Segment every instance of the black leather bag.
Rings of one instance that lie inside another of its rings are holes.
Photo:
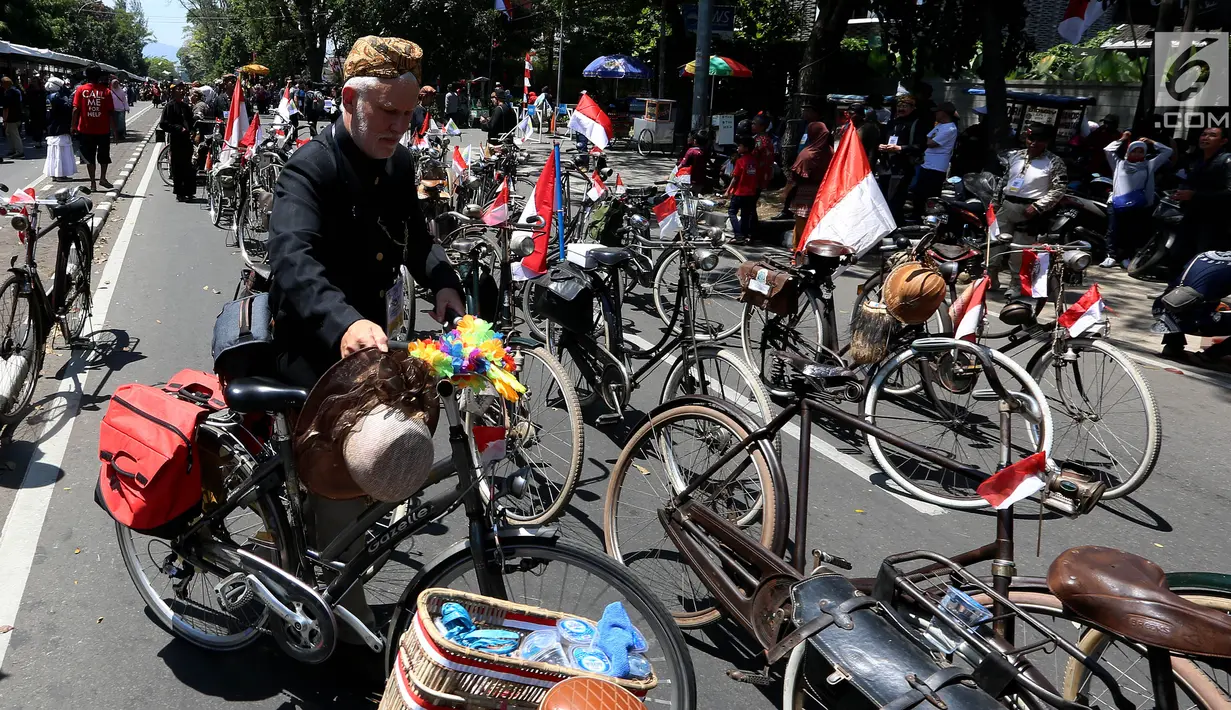
[[[1189,286],[1181,285],[1170,290],[1162,296],[1160,300],[1168,312],[1175,314],[1182,313],[1206,301],[1201,292]]]
[[[272,365],[273,349],[273,333],[272,314],[267,293],[258,293],[226,304],[216,320],[213,333],[212,350],[215,373],[225,379],[267,373]]]
[[[565,261],[552,266],[544,277],[540,277],[537,283],[540,287],[536,292],[535,307],[538,313],[568,330],[578,333],[590,333],[594,328],[595,318],[593,309],[594,297],[589,275],[581,268],[569,262]]]
[[[820,573],[797,583],[792,589],[793,622],[797,629],[809,624],[821,627],[806,640],[853,687],[876,707],[897,710],[933,707],[924,696],[923,689],[943,701],[950,710],[992,710],[1003,707],[995,698],[979,689],[958,667],[941,668],[915,639],[892,623],[883,607],[872,599],[859,594],[846,578],[833,573]]]

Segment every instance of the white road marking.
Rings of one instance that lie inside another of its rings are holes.
[[[48,420],[37,440],[42,442],[33,453],[0,535],[0,625],[14,625],[16,630],[0,636],[0,669],[12,636],[23,632],[16,620],[55,485],[74,426],[84,388],[90,373],[82,351],[76,349],[66,366],[58,393],[63,399],[63,416],[69,416],[63,424],[58,418]],[[156,170],[156,161],[151,159],[101,275],[94,296],[93,321],[99,329],[105,324],[109,307],[151,178]]]
[[[1140,363],[1193,378],[1224,389],[1231,390],[1231,381],[1224,376],[1195,371],[1187,368],[1176,362],[1169,362],[1140,355],[1125,348],[1120,348],[1121,352],[1130,359]],[[1110,341],[1113,345],[1116,341]]]
[[[873,476],[887,477],[882,471],[840,451],[832,445],[814,435],[810,435],[809,444],[812,450],[862,479],[892,496],[921,514],[932,516],[942,515],[948,513],[947,509],[918,500],[898,490],[886,487],[894,484],[886,479],[885,486],[872,481]],[[801,433],[799,426],[793,422],[787,422],[781,431],[791,437],[796,441],[800,441]],[[650,349],[655,345],[633,334],[625,334],[625,339],[643,349]],[[754,403],[748,402],[741,405],[759,417],[761,413]],[[670,355],[666,358],[671,364],[676,360],[675,356]]]

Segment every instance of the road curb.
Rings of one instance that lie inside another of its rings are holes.
[[[135,149],[125,162],[123,168],[119,173],[112,189],[105,194],[105,199],[96,206],[93,213],[94,224],[93,229],[94,237],[98,236],[110,215],[116,202],[128,181],[135,171],[135,167],[139,162],[148,145],[152,144],[156,128],[151,127],[143,141],[139,142]]]

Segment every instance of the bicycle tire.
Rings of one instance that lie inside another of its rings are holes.
[[[1142,401],[1146,427],[1144,448],[1140,461],[1134,470],[1120,483],[1113,485],[1113,481],[1104,479],[1108,486],[1102,497],[1106,499],[1120,498],[1137,490],[1151,474],[1159,458],[1162,426],[1158,407],[1148,382],[1135,365],[1119,348],[1102,339],[1077,338],[1066,341],[1068,349],[1062,365],[1072,368],[1079,361],[1076,357],[1080,351],[1093,350],[1105,354],[1125,373]],[[1056,371],[1051,365],[1056,361],[1051,342],[1046,342],[1031,360],[1030,373],[1047,394],[1045,385],[1052,381],[1047,375]],[[1057,386],[1058,394],[1052,401],[1053,420],[1058,422],[1062,417],[1081,424],[1092,421],[1096,425],[1105,421],[1106,412],[1099,412],[1096,417],[1087,416],[1088,413],[1069,414],[1065,401],[1073,399],[1064,395]],[[1074,457],[1066,454],[1067,448],[1062,444],[1068,439],[1060,435],[1058,423],[1051,456],[1063,465],[1075,463]],[[1117,463],[1121,458],[1109,451],[1105,437],[1090,436],[1094,441],[1086,448],[1103,443],[1102,457]],[[1128,440],[1113,434],[1114,439],[1129,447],[1136,436],[1129,436]],[[1085,461],[1091,461],[1092,456],[1080,455],[1076,443],[1072,453]],[[1078,470],[1087,474],[1095,469],[1082,463]],[[1112,403],[1113,409],[1124,400],[1122,396]],[[1069,360],[1067,352],[1073,352],[1075,359]]]
[[[209,216],[214,227],[218,227],[221,221],[222,212],[221,197],[216,179],[212,174],[207,177],[207,184],[206,188],[207,192]]]
[[[697,356],[703,370],[705,361],[716,361],[725,363],[734,368],[735,372],[752,396],[736,393],[726,396],[728,385],[721,379],[710,384],[719,386],[719,394],[712,394],[759,418],[762,423],[769,422],[775,414],[767,391],[745,361],[734,351],[714,346],[697,346]],[[686,374],[691,379],[696,376],[688,372],[686,357],[678,357],[672,364],[667,376],[660,399],[660,405],[684,395],[704,394],[697,385],[686,383]],[[713,377],[706,375],[707,380]]]
[[[11,424],[20,421],[32,398],[40,372],[44,354],[42,312],[32,293],[22,293],[27,276],[12,273],[0,286],[0,312],[7,311],[11,331],[0,333],[0,353],[4,356],[1,362],[8,367],[8,360],[15,356],[26,357],[27,365],[25,379],[17,393],[8,406],[0,410],[0,423]],[[19,305],[25,303],[25,314],[19,317]],[[12,298],[12,308],[7,308],[9,299]]]
[[[247,623],[235,632],[223,635],[206,633],[185,620],[186,615],[179,613],[154,589],[149,577],[140,566],[139,551],[133,536],[140,534],[116,522],[115,530],[122,560],[129,576],[155,622],[174,635],[197,647],[213,651],[235,651],[248,646],[265,636],[264,625],[269,616],[268,610],[258,602],[254,603],[260,609],[252,623]],[[265,525],[265,531],[274,537],[270,543],[279,558],[277,564],[285,569],[291,569],[283,541],[289,539],[289,527],[279,501],[271,494],[263,494],[256,501],[257,510],[243,509],[255,513]],[[165,546],[168,555],[174,554],[167,542],[158,538],[148,538],[147,550],[156,542]],[[212,585],[207,581],[202,586],[207,594],[213,594]],[[165,574],[159,567],[160,560],[153,560],[154,553],[150,552],[156,571]],[[219,615],[222,611],[211,607],[209,611]],[[205,573],[198,569],[193,575]]]
[[[652,155],[654,144],[654,137],[652,132],[648,129],[644,129],[638,134],[637,145],[637,151],[640,156],[645,157]]]
[[[523,358],[517,372],[529,391],[516,403],[509,403],[497,395],[481,414],[467,411],[467,428],[472,429],[475,424],[506,425],[510,435],[506,442],[506,457],[492,465],[496,477],[505,478],[528,469],[532,474],[526,478],[528,492],[533,497],[535,491],[539,491],[538,500],[545,504],[525,512],[514,510],[515,499],[505,498],[502,502],[506,519],[515,524],[529,526],[546,524],[556,519],[568,505],[574,494],[584,460],[584,423],[582,419],[581,406],[571,380],[558,360],[542,347],[527,348],[511,345],[509,349],[514,358]],[[564,405],[569,428],[569,458],[562,472],[554,499],[548,500],[541,492],[551,488],[550,481],[533,480],[541,469],[527,461],[528,455],[520,445],[525,439],[534,446],[543,434],[541,424],[521,415],[527,400],[538,397],[546,399],[534,383],[526,381],[526,358],[540,362],[547,372],[559,394],[548,388],[548,396]],[[481,489],[486,497],[490,492],[485,485]],[[499,414],[491,410],[493,406],[500,406]]]
[[[625,480],[630,470],[636,469],[639,476],[647,479],[654,473],[633,461],[636,444],[652,435],[654,430],[679,419],[690,418],[709,422],[711,426],[725,429],[728,435],[721,441],[710,432],[711,439],[720,445],[744,440],[750,432],[736,420],[716,409],[694,404],[686,404],[658,412],[629,438],[611,474],[604,507],[604,542],[607,553],[620,564],[628,566],[632,555],[625,552],[620,542],[619,506],[625,491]],[[761,442],[755,452],[748,455],[756,467],[760,488],[755,504],[759,503],[759,509],[745,513],[733,522],[746,527],[758,519],[762,527],[757,537],[767,549],[780,549],[785,540],[775,540],[778,519],[788,515],[785,498],[776,489],[766,457],[774,454],[767,444]],[[680,588],[664,592],[672,604],[660,597],[659,601],[668,607],[680,628],[700,628],[721,618],[722,611],[710,602],[693,598],[686,599]],[[630,507],[647,511],[651,521],[646,525],[658,525],[656,509],[629,503]],[[684,482],[664,480],[658,491],[678,490]],[[664,531],[662,541],[671,550],[676,549]],[[678,445],[674,443],[664,449],[674,452]]]
[[[533,337],[543,342],[547,342],[547,321],[546,317],[539,315],[534,305],[537,291],[543,287],[538,284],[537,280],[529,280],[522,282],[520,297],[521,305],[522,319]]]
[[[65,341],[70,344],[76,342],[80,337],[90,313],[91,304],[90,273],[93,261],[92,254],[92,235],[88,227],[80,224],[70,243],[57,253],[56,275],[62,275],[62,279],[57,279],[56,290],[53,300],[63,311],[59,325]]]
[[[909,494],[917,499],[943,507],[967,510],[985,508],[990,504],[975,492],[975,483],[971,482],[967,491],[954,494],[939,495],[921,488],[911,476],[904,473],[892,461],[879,439],[869,434],[865,438],[870,452],[882,470]],[[877,419],[877,408],[885,388],[884,383],[897,372],[909,366],[912,360],[919,358],[925,361],[913,367],[921,372],[931,367],[926,360],[926,355],[907,347],[886,361],[868,386],[864,407],[864,419],[875,426]],[[990,348],[984,348],[996,366],[1010,374],[1023,389],[1017,389],[1041,404],[1045,400],[1037,383],[1026,370],[1006,355]],[[1050,450],[1054,429],[1049,408],[1041,405],[1042,422],[1035,427],[1028,427],[1031,440],[1026,448],[1033,452]],[[968,480],[960,474],[946,471],[942,475],[952,475],[955,481],[964,482]],[[922,414],[916,408],[912,410],[914,423],[921,421]],[[956,452],[939,450],[941,454],[959,461]],[[989,475],[995,473],[996,462],[992,462],[989,470],[983,471]],[[953,426],[961,425],[965,431],[965,422],[954,422]],[[976,387],[972,382],[967,393],[972,393]],[[944,484],[942,478],[941,487],[950,491],[950,486]],[[1007,382],[1006,386],[1011,392],[1016,390]],[[954,435],[954,447],[961,437]],[[918,462],[912,455],[908,460]],[[968,465],[975,465],[968,461],[963,461]]]
[[[173,181],[170,166],[170,148],[169,143],[165,143],[159,151],[157,158],[157,169],[160,177],[165,185],[169,187],[173,186]]]
[[[747,259],[743,254],[729,245],[723,245],[716,250],[720,255],[720,265],[713,270],[700,272],[702,293],[697,294],[697,302],[694,313],[697,318],[696,338],[700,341],[719,341],[731,336],[740,329],[741,321],[739,317],[739,282],[734,270]],[[676,302],[675,292],[679,279],[668,280],[665,274],[671,264],[679,260],[683,250],[668,248],[661,253],[655,266],[652,289],[655,311],[665,327],[671,324]],[[725,319],[719,321],[721,328],[707,331],[704,324],[709,306],[718,307],[726,300],[731,316],[729,325]],[[705,279],[716,274],[730,274],[732,284],[720,293],[705,293],[714,286]],[[735,264],[728,270],[722,267],[722,258],[729,260]],[[674,332],[679,333],[682,325],[677,321]]]
[[[542,592],[546,575],[538,576],[524,564],[530,560],[563,562],[603,581],[624,598],[620,600],[651,646],[646,658],[655,657],[655,672],[661,678],[658,687],[647,696],[650,706],[693,710],[696,706],[696,679],[690,654],[683,635],[672,621],[670,615],[639,580],[618,564],[600,554],[546,538],[528,538],[502,543],[500,548],[506,562],[505,569],[520,570],[524,584],[508,583],[506,587],[521,592],[521,597],[509,601],[570,613],[564,606],[563,595],[567,591],[581,598],[590,586],[587,579],[576,581],[564,588],[550,590],[552,594],[560,593],[560,601],[553,603],[531,593],[530,588],[536,585]],[[463,575],[474,570],[474,559],[468,547],[463,547],[425,570],[407,587],[390,626],[386,641],[385,668],[391,669],[396,658],[399,640],[408,627],[415,610],[414,602],[423,590],[434,587],[461,588]],[[661,672],[660,663],[670,668],[669,672]],[[515,564],[510,560],[521,560],[522,564]]]
[[[745,359],[753,371],[757,373],[768,392],[778,397],[788,397],[793,395],[792,391],[775,385],[772,376],[773,352],[780,350],[818,362],[824,352],[825,328],[824,308],[811,289],[805,289],[795,313],[788,316],[779,316],[749,303],[745,303],[741,320],[741,345]]]

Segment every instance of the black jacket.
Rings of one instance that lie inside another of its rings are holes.
[[[923,120],[924,114],[917,110],[904,117],[896,117],[890,122],[888,132],[890,137],[897,136],[897,144],[903,148],[900,152],[882,154],[882,158],[887,154],[888,160],[884,162],[892,174],[912,174],[916,165],[920,164],[927,146],[927,135],[933,125]]]
[[[383,327],[387,320],[385,296],[404,262],[415,282],[436,292],[445,288],[461,289],[457,274],[442,248],[429,236],[418,202],[408,150],[400,145],[389,160],[373,160],[362,153],[339,119],[294,153],[279,176],[269,226],[269,249],[273,283],[270,290],[271,306],[275,314],[275,340],[278,351],[303,361],[317,377],[340,358],[341,338],[352,323],[365,318]]]
[[[1187,176],[1183,182],[1183,186],[1194,191],[1192,199],[1185,211],[1194,214],[1212,214],[1225,208],[1228,200],[1231,199],[1231,153],[1223,151],[1207,161],[1200,152],[1187,169]]]
[[[488,130],[488,141],[491,143],[499,143],[501,136],[513,130],[517,124],[517,117],[512,107],[506,103],[500,105],[494,109],[489,119]]]
[[[64,91],[51,95],[49,117],[46,129],[46,134],[52,136],[65,135],[71,133],[72,105],[72,95]]]

